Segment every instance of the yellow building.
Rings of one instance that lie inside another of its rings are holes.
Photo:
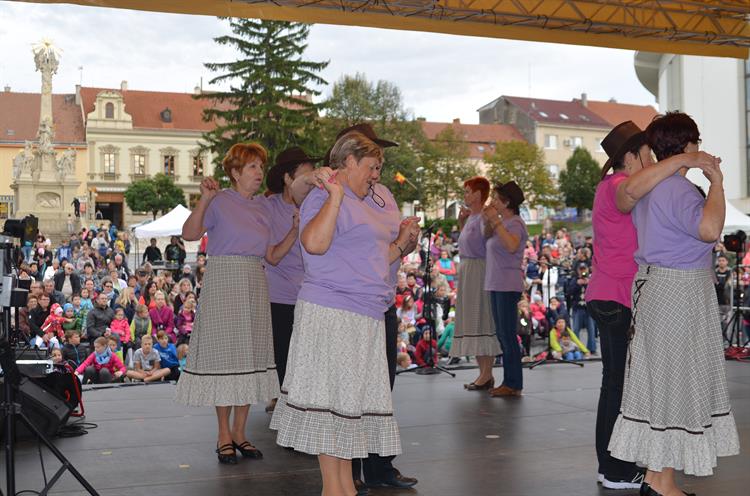
[[[14,158],[24,149],[26,141],[36,141],[40,118],[41,94],[12,92],[10,87],[6,87],[0,94],[0,220],[15,216],[14,192],[11,188]],[[89,168],[85,130],[80,106],[76,102],[76,94],[54,94],[52,98],[53,128],[54,134],[53,146],[58,156],[68,149],[76,150],[75,178],[82,183],[77,192],[84,210],[87,195],[85,171]],[[74,207],[64,205],[63,208],[69,209],[72,216]]]

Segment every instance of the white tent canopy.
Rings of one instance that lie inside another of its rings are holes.
[[[192,211],[181,205],[177,205],[173,210],[152,222],[143,225],[139,225],[134,229],[135,237],[141,239],[145,238],[160,237],[176,235],[181,235],[183,226]]]
[[[739,230],[750,232],[750,216],[743,213],[729,202],[727,200],[726,205],[726,215],[723,233],[732,233]]]

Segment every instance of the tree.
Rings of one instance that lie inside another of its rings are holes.
[[[164,214],[170,211],[179,204],[185,205],[185,199],[183,190],[176,185],[170,177],[162,173],[157,173],[154,177],[143,179],[130,184],[124,194],[125,201],[132,212],[151,212],[155,221],[158,212]]]
[[[387,81],[380,80],[373,84],[361,72],[353,76],[345,75],[334,84],[330,96],[325,102],[326,118],[321,120],[321,136],[327,147],[332,145],[338,132],[342,129],[358,123],[369,122],[380,137],[400,143],[398,147],[385,148],[385,159],[381,182],[389,188],[399,204],[420,199],[419,191],[407,183],[400,183],[394,179],[397,171],[416,184],[416,169],[422,165],[422,156],[428,142],[420,124],[404,108],[401,92],[397,86]]]
[[[566,163],[566,170],[561,172],[559,182],[560,190],[563,195],[566,206],[576,208],[580,219],[584,209],[592,209],[596,188],[601,178],[601,167],[586,148],[578,147]]]
[[[543,151],[536,145],[521,141],[497,142],[494,152],[485,156],[485,162],[489,164],[488,175],[492,182],[500,182],[515,181],[524,193],[527,203],[532,206],[556,206],[559,202],[558,194],[551,176],[545,164]]]
[[[209,81],[210,84],[227,83],[231,86],[227,90],[200,94],[196,97],[211,100],[214,106],[204,111],[204,120],[216,123],[216,127],[203,135],[204,147],[213,153],[216,166],[214,175],[224,183],[228,184],[223,168],[219,166],[228,149],[235,143],[253,141],[261,143],[269,152],[269,162],[273,161],[276,154],[293,145],[316,149],[317,122],[319,106],[312,101],[312,97],[321,93],[314,86],[327,84],[318,74],[329,62],[311,62],[303,59],[310,25],[290,22],[237,18],[229,18],[229,26],[233,34],[214,38],[218,44],[235,47],[239,52],[238,60],[230,62],[204,63],[207,69],[221,74]]]
[[[449,125],[437,134],[427,147],[424,159],[425,163],[421,185],[427,206],[436,207],[438,203],[442,202],[443,212],[447,210],[449,199],[462,196],[463,190],[463,184],[465,180],[478,174],[478,168],[469,161],[469,148],[463,137],[459,126]]]

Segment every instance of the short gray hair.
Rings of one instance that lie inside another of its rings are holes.
[[[338,169],[343,167],[347,157],[352,155],[358,163],[363,157],[373,157],[382,162],[383,158],[383,149],[378,145],[361,133],[356,131],[350,131],[339,138],[334,145],[331,151],[330,158],[330,166],[334,169]]]

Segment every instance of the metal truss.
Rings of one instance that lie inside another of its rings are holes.
[[[633,39],[641,38],[673,42],[744,47],[750,47],[750,0],[732,1],[583,0],[237,0],[255,6],[265,5],[292,8],[317,9],[347,13],[378,14],[408,18],[420,18],[425,20],[502,26],[549,30],[560,30],[584,34],[618,36]]]

